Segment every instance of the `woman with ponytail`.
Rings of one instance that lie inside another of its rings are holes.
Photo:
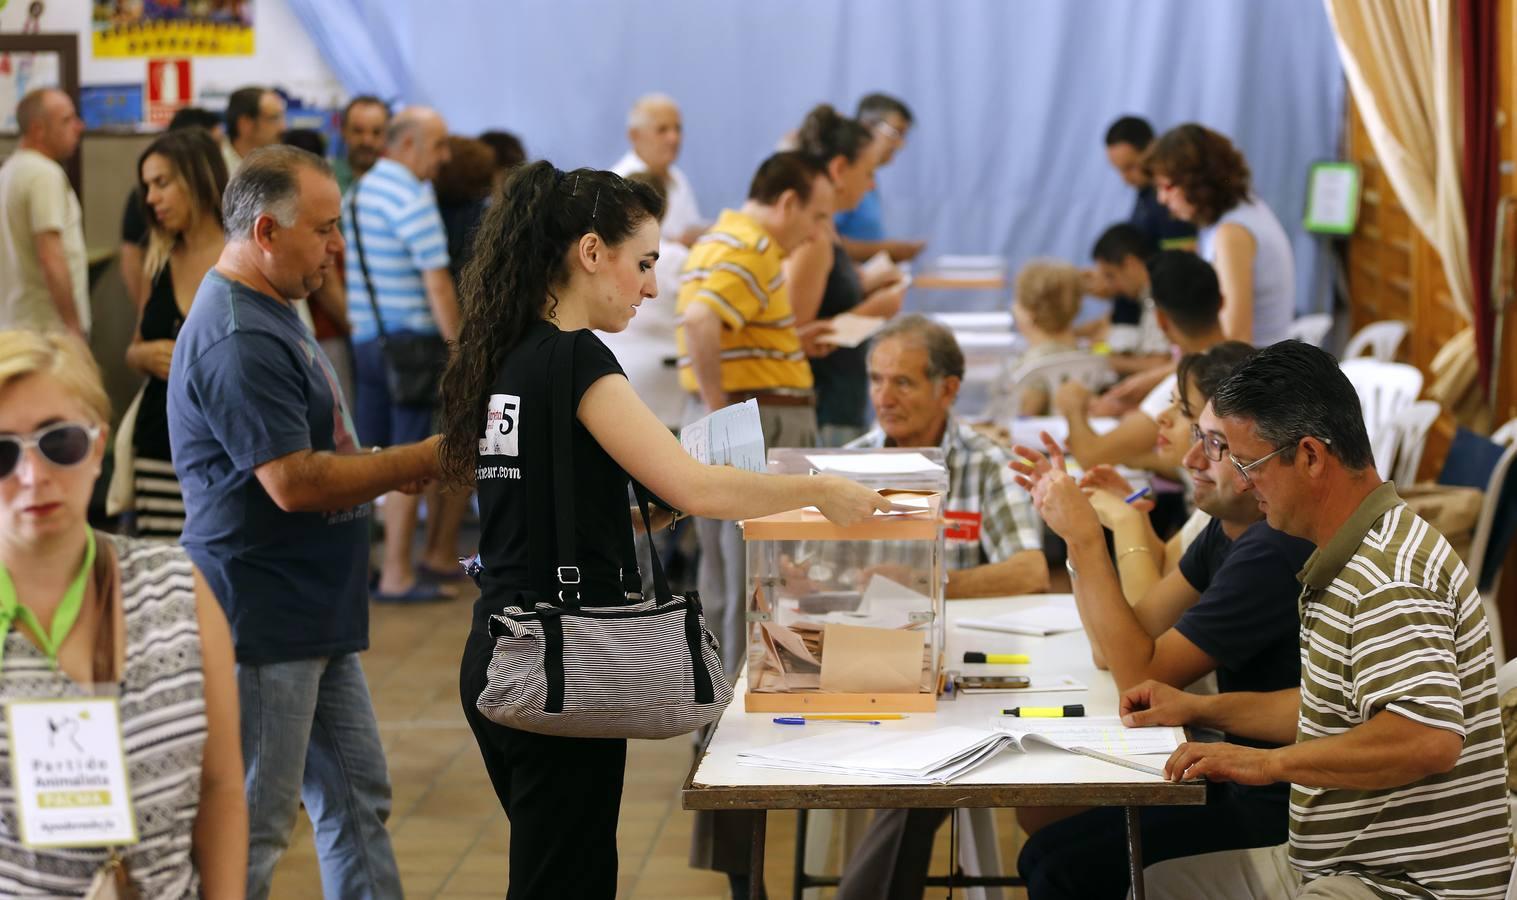
[[[822,240],[813,241],[797,249],[786,259],[786,271],[798,326],[816,320],[825,321],[843,313],[890,318],[901,310],[906,284],[895,266],[866,277],[850,258],[831,221]],[[807,115],[796,135],[799,150],[823,163],[836,188],[836,212],[850,212],[874,186],[874,173],[887,149],[885,140],[858,121],[841,115],[831,105],[821,104]],[[852,348],[839,348],[811,359],[816,391],[820,444],[837,447],[865,433],[868,421],[867,344]]]
[[[445,477],[461,486],[477,481],[481,511],[481,589],[460,666],[461,701],[497,794],[511,822],[509,900],[540,897],[613,898],[617,882],[616,831],[626,755],[624,739],[553,737],[504,727],[485,719],[476,708],[494,651],[488,620],[507,606],[555,600],[538,589],[553,576],[534,569],[531,543],[552,540],[552,523],[532,520],[528,494],[552,480],[555,466],[571,466],[575,483],[575,535],[581,596],[621,596],[619,549],[632,526],[626,499],[629,475],[675,508],[692,515],[736,520],[815,504],[830,520],[847,525],[889,505],[873,491],[841,478],[767,475],[695,462],[634,392],[614,357],[593,331],[619,332],[657,292],[653,266],[658,257],[660,201],[653,189],[595,169],[561,172],[545,161],[516,169],[500,189],[479,225],[473,257],[462,273],[460,336],[442,384],[442,456]],[[573,453],[548,455],[545,438],[553,418],[546,389],[554,347],[572,354]]]

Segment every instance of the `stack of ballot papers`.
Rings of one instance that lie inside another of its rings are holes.
[[[955,624],[965,628],[1037,636],[1048,636],[1059,633],[1079,630],[1083,627],[1072,594],[1039,595],[1040,603],[1010,612],[988,617],[966,617],[956,619]]]
[[[1162,755],[1141,763],[1128,757],[1172,753],[1183,739],[1183,729],[1169,727],[1125,728],[1115,716],[1083,719],[996,720],[994,729],[951,726],[928,731],[898,732],[867,726],[828,729],[815,735],[739,753],[737,759],[742,765],[826,774],[875,778],[906,784],[941,784],[950,782],[1011,747],[1026,752],[1029,740],[1162,777]]]

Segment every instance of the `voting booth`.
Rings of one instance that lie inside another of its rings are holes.
[[[769,471],[786,474],[830,473],[847,476],[882,491],[892,502],[892,509],[845,529],[832,524],[813,507],[742,521],[747,553],[747,651],[745,709],[761,712],[933,711],[939,689],[945,624],[942,503],[948,476],[939,448],[903,451],[893,449],[862,451],[776,449],[769,452]]]

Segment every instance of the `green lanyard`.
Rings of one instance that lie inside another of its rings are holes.
[[[4,644],[14,622],[18,620],[34,633],[51,664],[56,668],[58,653],[76,621],[81,609],[88,577],[95,561],[96,545],[92,528],[87,533],[87,549],[84,564],[68,588],[59,605],[53,618],[51,635],[46,634],[35,614],[28,608],[19,603],[13,583],[6,569],[0,565],[0,667],[3,667]]]

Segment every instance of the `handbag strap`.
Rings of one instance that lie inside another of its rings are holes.
[[[550,357],[552,437],[548,459],[552,460],[553,476],[552,515],[556,540],[554,562],[555,590],[557,598],[566,605],[578,605],[581,574],[577,565],[577,554],[573,423],[575,415],[572,392],[575,339],[574,334],[558,334],[555,338]],[[618,541],[622,588],[627,594],[641,594],[642,585],[630,520]],[[657,553],[650,553],[657,599],[660,604],[673,600]],[[640,505],[646,528],[650,522],[645,490],[638,485]]]
[[[360,228],[357,201],[362,179],[355,182],[349,195],[349,211],[353,230],[354,244],[368,299],[374,316],[379,341],[382,347],[387,343],[387,335],[385,331],[375,291],[363,246]]]

